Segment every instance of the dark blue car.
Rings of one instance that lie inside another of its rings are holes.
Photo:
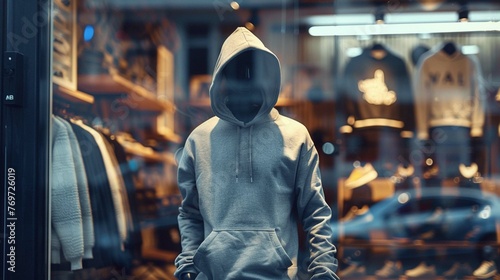
[[[500,217],[500,199],[494,194],[475,189],[438,187],[434,188],[424,188],[417,190],[400,192],[371,206],[368,211],[349,220],[331,222],[337,241],[350,239],[365,240],[371,239],[386,240],[397,238],[398,240],[405,239],[409,241],[415,241],[421,239],[427,240],[456,241],[478,241],[496,239],[496,223]],[[433,232],[433,236],[429,236],[429,232]]]

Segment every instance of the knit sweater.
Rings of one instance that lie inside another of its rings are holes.
[[[52,158],[51,181],[51,197],[52,203],[51,212],[52,226],[53,230],[52,263],[59,263],[61,258],[57,245],[60,244],[65,259],[71,262],[71,270],[82,269],[82,261],[84,254],[84,243],[82,213],[80,203],[77,179],[69,135],[63,123],[55,117],[52,117]]]
[[[88,259],[92,258],[92,249],[95,243],[93,220],[88,187],[88,182],[85,168],[82,157],[80,148],[76,137],[69,123],[65,120],[59,117],[57,117],[64,125],[68,133],[69,139],[71,145],[73,160],[75,167],[80,202],[82,214],[84,241],[84,258]]]

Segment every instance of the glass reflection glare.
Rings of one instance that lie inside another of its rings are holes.
[[[409,200],[409,195],[407,193],[403,193],[399,195],[398,198],[398,202],[402,204],[404,204],[408,202]]]
[[[483,219],[488,219],[491,215],[491,208],[488,204],[479,214],[478,216]]]

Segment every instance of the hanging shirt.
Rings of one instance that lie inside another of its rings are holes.
[[[418,137],[422,139],[428,139],[429,128],[441,126],[456,126],[471,128],[471,136],[481,136],[483,132],[483,128],[485,116],[484,103],[480,82],[480,69],[477,62],[474,57],[463,54],[458,46],[453,54],[448,54],[439,46],[428,52],[420,61],[418,66],[414,85],[416,118]]]
[[[344,69],[343,78],[339,81],[341,84],[338,110],[341,111],[340,124],[345,125],[348,117],[354,117],[353,121],[349,123],[355,128],[374,127],[378,126],[395,128],[407,131],[413,131],[414,122],[413,105],[413,99],[410,78],[404,60],[390,50],[386,48],[377,51],[385,55],[378,57],[374,56],[371,48],[365,48],[360,55],[352,58],[348,61]]]

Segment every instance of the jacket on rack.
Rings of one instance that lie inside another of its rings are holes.
[[[112,194],[104,163],[102,154],[98,146],[94,137],[86,130],[79,125],[71,122],[71,126],[77,138],[81,151],[86,173],[88,179],[89,193],[94,224],[94,232],[96,237],[93,252],[94,259],[86,263],[88,267],[99,268],[115,265],[121,265],[125,264],[125,256],[123,255],[121,239],[119,233],[117,219],[113,202]]]
[[[297,223],[301,221],[309,242],[311,279],[336,279],[337,260],[334,255],[337,250],[331,242],[332,234],[330,226],[331,210],[324,198],[318,164],[318,154],[305,127],[298,122],[280,115],[274,107],[280,91],[280,65],[276,56],[254,35],[245,28],[237,28],[225,41],[215,67],[210,93],[211,105],[215,116],[194,129],[186,141],[178,168],[178,184],[183,197],[178,220],[182,238],[182,252],[176,259],[177,277],[187,272],[199,273],[197,279],[293,279],[297,271],[298,241]],[[266,58],[255,74],[266,78],[262,90],[263,104],[254,118],[245,123],[236,118],[226,105],[224,98],[219,91],[221,79],[220,72],[227,63],[242,53],[250,50]]]

